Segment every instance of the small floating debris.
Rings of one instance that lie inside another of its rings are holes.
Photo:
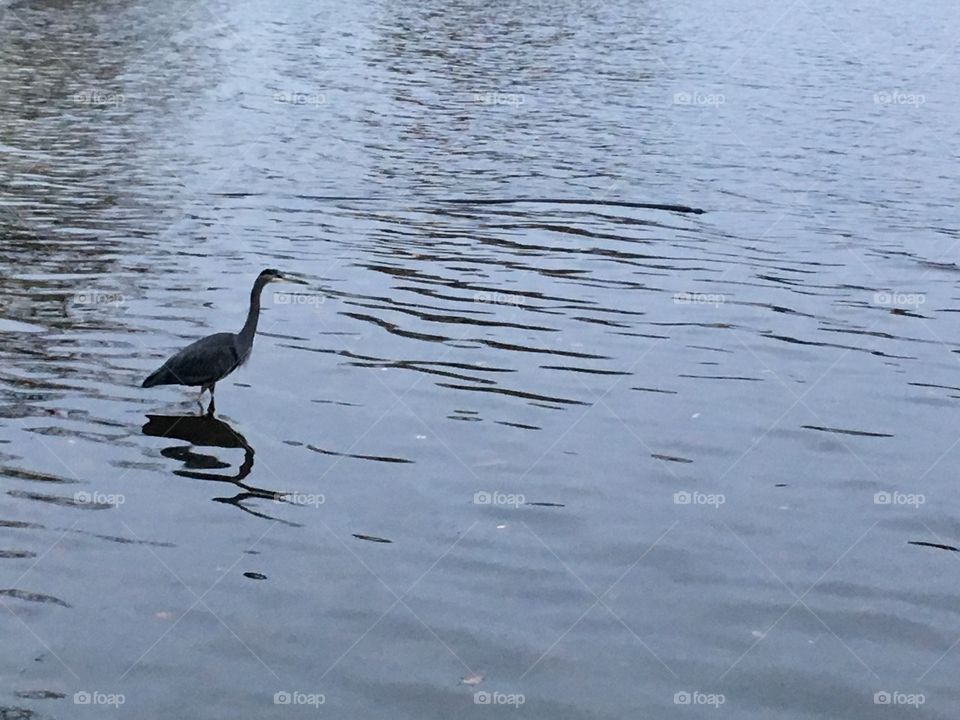
[[[785,483],[777,483],[773,486],[776,487],[786,487],[789,486]]]
[[[244,572],[243,576],[251,579],[260,580],[266,580],[267,576],[261,573],[255,572]]]
[[[379,543],[391,543],[394,541],[387,539],[369,535],[359,534],[351,534],[356,538],[362,540]]]
[[[945,550],[955,552],[960,552],[960,548],[943,544],[920,541],[908,541],[907,544]]]
[[[479,685],[483,680],[484,676],[479,673],[472,673],[468,675],[461,678],[460,683],[464,685],[473,686]]]
[[[866,437],[895,437],[891,434],[856,430],[809,425],[801,425],[802,428],[837,434],[841,434]]]
[[[537,502],[532,501],[524,503],[525,505],[543,507],[565,507],[565,505],[563,504],[552,502]]]

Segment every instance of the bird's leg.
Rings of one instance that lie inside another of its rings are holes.
[[[203,412],[204,408],[202,401],[202,397],[205,390],[206,392],[207,386],[202,384],[200,392],[196,400],[200,408],[201,413]]]
[[[207,410],[207,415],[213,417],[215,410],[215,396],[214,398],[215,383],[210,384],[210,402],[209,406]]]

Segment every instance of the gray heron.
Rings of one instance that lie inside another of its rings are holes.
[[[265,269],[257,278],[251,291],[248,315],[242,329],[237,333],[221,332],[204,337],[187,346],[172,356],[159,368],[148,376],[142,383],[143,389],[161,385],[201,386],[198,402],[206,390],[210,391],[210,404],[207,412],[212,415],[215,409],[214,392],[216,383],[230,374],[247,360],[251,352],[260,312],[260,296],[263,289],[268,283],[280,281],[307,284],[304,280],[284,274],[275,269]]]

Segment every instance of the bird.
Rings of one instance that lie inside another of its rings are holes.
[[[206,390],[210,390],[210,404],[206,413],[211,416],[215,411],[215,385],[247,361],[251,352],[260,312],[260,296],[263,289],[268,283],[282,281],[308,285],[306,281],[271,268],[263,270],[256,279],[250,294],[250,304],[246,320],[239,333],[219,332],[202,338],[185,347],[165,361],[162,366],[149,375],[142,383],[143,389],[161,385],[201,386],[197,401],[202,406],[201,399]]]

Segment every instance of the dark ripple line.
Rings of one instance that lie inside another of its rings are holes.
[[[308,444],[306,449],[322,454],[332,456],[375,461],[389,463],[398,463],[407,464],[415,462],[405,458],[385,456],[363,455],[359,454],[343,453],[324,449]]]
[[[89,510],[103,510],[115,508],[112,504],[96,502],[81,502],[71,498],[53,495],[17,490],[10,490],[6,493],[12,497],[37,501],[61,506]]]
[[[810,425],[802,425],[801,428],[808,429],[824,432],[864,437],[870,437],[883,438],[894,437],[893,434],[847,429]]]
[[[908,541],[907,544],[918,546],[927,547],[955,552],[960,552],[960,548],[949,545],[922,541]]]
[[[584,373],[589,374],[619,376],[629,376],[634,374],[630,372],[579,367],[554,365],[541,365],[540,367],[544,369]]]
[[[480,199],[460,198],[440,198],[432,201],[445,204],[474,205],[496,205],[530,203],[539,204],[580,205],[650,209],[692,214],[704,214],[706,210],[679,204],[653,203],[592,199],[558,198],[484,198]],[[402,201],[388,198],[345,196],[325,196],[294,194],[295,199],[335,202],[347,201],[362,202]],[[264,195],[260,193],[250,193],[235,192],[231,193],[212,193],[215,197],[242,198]]]
[[[0,596],[5,596],[29,602],[36,602],[49,604],[53,604],[68,608],[72,607],[70,604],[54,596],[22,590],[15,588],[10,588],[6,589],[0,589]]]
[[[446,199],[438,199],[437,202],[448,204],[498,205],[527,203],[544,204],[583,205],[651,209],[692,214],[704,214],[705,210],[684,205],[593,199],[553,198],[511,198],[489,199],[448,198]]]
[[[387,544],[392,544],[393,541],[385,538],[374,536],[362,534],[353,533],[352,536],[358,539],[376,543]]]
[[[491,387],[482,387],[459,385],[447,383],[435,383],[440,387],[478,392],[494,393],[531,400],[561,404],[572,405],[588,405],[588,403],[581,401],[569,399],[552,397],[528,392],[503,388]]]

